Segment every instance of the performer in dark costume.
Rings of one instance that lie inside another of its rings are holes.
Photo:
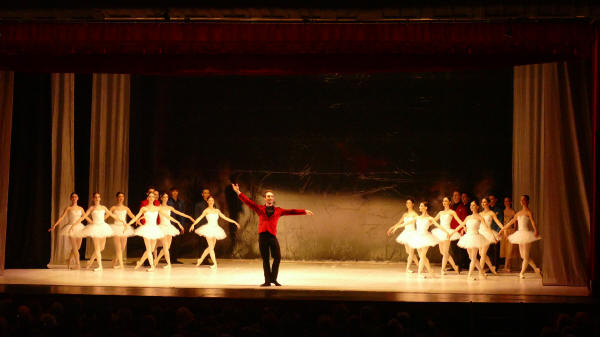
[[[248,197],[241,193],[238,184],[232,184],[233,189],[243,203],[250,207],[253,211],[257,213],[259,217],[258,229],[259,235],[259,248],[263,262],[263,266],[265,281],[261,286],[269,286],[273,284],[277,286],[282,286],[277,281],[278,271],[281,258],[280,247],[276,235],[278,219],[282,216],[287,215],[314,215],[310,210],[294,209],[284,209],[274,206],[274,193],[268,189],[264,194],[265,201],[265,205],[259,205],[252,201]],[[273,257],[273,263],[271,268],[269,252]]]

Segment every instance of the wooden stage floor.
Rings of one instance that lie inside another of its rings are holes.
[[[0,279],[0,292],[17,293],[143,296],[260,299],[367,301],[388,302],[437,302],[548,303],[589,303],[593,301],[585,287],[544,286],[540,278],[532,273],[526,274],[526,279],[519,279],[517,273],[490,275],[484,280],[468,280],[465,271],[461,275],[451,272],[444,276],[439,276],[439,266],[433,266],[436,274],[434,278],[419,279],[415,274],[405,274],[405,263],[335,262],[312,262],[282,261],[280,269],[279,282],[285,286],[263,288],[258,286],[263,280],[261,260],[232,260],[220,259],[218,268],[214,270],[205,265],[196,268],[191,260],[183,260],[184,264],[174,264],[171,270],[162,269],[163,263],[153,272],[147,272],[145,267],[135,271],[132,265],[127,265],[125,270],[110,269],[106,260],[104,271],[53,269],[7,269]]]

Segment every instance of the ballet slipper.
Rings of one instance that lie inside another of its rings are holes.
[[[411,269],[407,268],[406,271],[406,273],[412,274],[413,272]]]
[[[456,265],[453,266],[453,267],[457,274],[458,275],[460,275],[460,267]]]
[[[136,261],[136,267],[135,265],[134,270],[136,270],[140,268],[141,266],[141,264],[139,260],[137,263]]]
[[[487,279],[487,274],[484,272],[480,272],[480,278],[483,279]]]
[[[541,279],[542,277],[542,276],[540,268],[535,268],[535,272]]]
[[[473,276],[471,275],[473,274],[469,272],[468,276],[468,280],[473,281],[477,279]]]
[[[209,266],[211,267],[208,268],[215,270],[213,269],[217,269],[217,264],[216,263]]]
[[[121,269],[124,267],[121,265],[115,265],[111,268],[116,269]]]
[[[99,271],[103,271],[103,270],[102,266],[100,266],[92,270],[95,272]]]
[[[519,277],[520,279],[524,279],[525,277],[523,273],[519,273]]]
[[[418,273],[417,276],[419,279],[425,279],[426,278],[424,274],[420,273]]]
[[[441,270],[440,273],[441,277],[442,276],[446,275],[445,271],[443,270]]]
[[[491,270],[493,274],[497,276],[498,274],[496,270],[496,267],[495,266],[491,266],[490,269]]]
[[[146,270],[147,272],[151,272],[155,271],[155,267],[153,266]]]
[[[163,269],[171,269],[171,264],[168,264],[164,266]]]
[[[199,259],[197,259],[196,267],[199,267],[200,266],[202,261]]]

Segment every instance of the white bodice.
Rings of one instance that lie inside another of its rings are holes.
[[[518,223],[518,230],[521,231],[529,231],[529,217],[526,215],[521,215],[517,217]]]
[[[168,224],[172,223],[170,221],[171,210],[167,210],[166,213],[168,215],[162,214],[166,212],[163,212],[159,213],[160,219],[160,224]]]
[[[123,209],[124,210],[117,210],[113,211],[113,215],[114,213],[116,217],[124,223],[126,224],[127,223],[126,219],[127,215],[127,210]]]
[[[218,221],[219,215],[216,213],[210,213],[206,215],[207,221],[208,224],[213,225],[218,225]]]
[[[446,229],[451,230],[451,226],[452,216],[451,214],[446,213],[440,215],[440,225]]]
[[[485,222],[485,223],[481,225],[483,225],[488,226],[486,227],[491,228],[492,220],[493,220],[491,215],[489,213],[482,216]]]
[[[426,233],[431,225],[432,223],[430,218],[424,218],[418,217],[416,220],[416,229],[417,233]]]
[[[478,233],[479,231],[481,221],[479,219],[472,216],[468,216],[470,217],[467,217],[466,222],[467,233]]]
[[[408,215],[404,217],[405,229],[408,230],[415,230],[415,224],[412,222],[416,219],[412,215]]]
[[[68,212],[68,224],[74,224],[83,214],[81,209],[73,209]]]
[[[156,221],[158,213],[158,211],[148,211],[144,213],[145,225],[156,225]]]
[[[105,211],[104,209],[97,209],[91,212],[92,219],[92,221],[95,225],[96,224],[104,223]]]

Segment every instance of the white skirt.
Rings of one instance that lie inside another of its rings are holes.
[[[454,233],[451,238],[448,238],[448,234],[443,230],[439,228],[435,228],[432,230],[432,234],[440,241],[444,241],[448,240],[452,241],[460,239],[461,235],[457,232]],[[452,233],[453,229],[449,230],[447,230],[451,233]]]
[[[409,227],[405,227],[402,233],[396,238],[396,242],[400,243],[401,244],[406,244],[410,245],[412,238],[416,232],[415,230]]]
[[[176,236],[180,234],[180,231],[170,224],[161,224],[157,226],[160,228],[164,235]]]
[[[206,237],[207,238],[215,238],[219,240],[226,238],[226,234],[225,232],[220,226],[216,225],[205,224],[194,231],[197,235]]]
[[[458,246],[465,249],[470,248],[480,248],[490,243],[489,242],[483,235],[482,235],[478,233],[467,233],[461,237],[457,243]]]
[[[498,241],[498,233],[495,231],[486,227],[480,227],[479,232],[482,235],[488,240],[490,244],[497,243]]]
[[[86,226],[85,227],[82,232],[83,236],[88,237],[104,238],[113,236],[113,231],[111,227],[107,224],[105,223],[93,223]]]
[[[159,239],[165,236],[164,235],[164,234],[160,228],[155,224],[145,224],[136,229],[134,233],[137,236],[139,236],[150,239]]]
[[[113,235],[119,237],[129,237],[134,235],[134,230],[132,226],[128,226],[117,224],[111,224],[110,226],[113,231]]]
[[[83,232],[85,228],[84,224],[79,223],[77,223],[73,225],[66,225],[60,230],[59,235],[80,238],[84,237]],[[72,232],[71,230],[72,227]]]
[[[415,232],[412,236],[410,243],[409,241],[409,246],[416,249],[426,247],[431,247],[437,245],[439,242],[437,238],[432,234],[429,232],[421,233]]]
[[[530,243],[541,239],[541,237],[536,237],[532,231],[526,230],[517,230],[517,231],[509,236],[508,235],[508,240],[513,244],[519,244]]]

